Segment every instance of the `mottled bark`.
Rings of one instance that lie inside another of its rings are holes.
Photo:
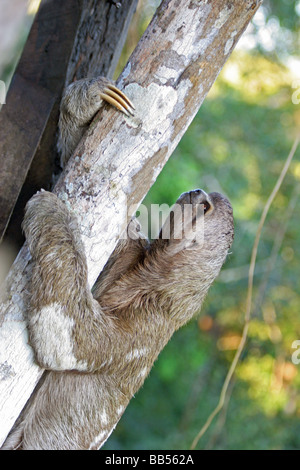
[[[93,284],[116,243],[136,205],[141,202],[186,130],[242,33],[261,2],[245,0],[221,0],[207,1],[185,0],[164,0],[128,62],[118,82],[136,106],[135,117],[127,117],[106,106],[99,114],[82,140],[56,186],[55,191],[77,215],[82,227],[82,236],[88,260],[89,282]],[[28,250],[23,248],[8,277],[2,308],[2,327],[0,331],[2,348],[0,366],[3,380],[0,384],[0,421],[5,424],[1,430],[3,438],[14,421],[42,372],[33,362],[31,349],[26,344],[26,328],[23,318],[25,293],[28,276]]]

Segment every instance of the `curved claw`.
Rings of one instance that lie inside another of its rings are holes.
[[[134,106],[127,96],[122,92],[118,88],[111,84],[108,84],[105,88],[101,94],[100,92],[100,97],[107,102],[118,109],[129,117],[129,114],[133,115]]]
[[[115,86],[113,84],[109,84],[108,87],[111,90],[119,94],[128,104],[134,111],[135,109],[135,108],[133,104],[125,94]]]

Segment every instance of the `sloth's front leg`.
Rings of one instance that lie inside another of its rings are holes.
[[[60,108],[59,129],[58,146],[61,156],[61,163],[62,167],[66,164],[93,118],[105,101],[128,116],[134,112],[134,106],[126,95],[115,86],[113,82],[103,77],[96,78],[79,80],[69,85],[65,90],[62,99]]]

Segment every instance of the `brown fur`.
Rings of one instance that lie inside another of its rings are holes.
[[[27,205],[24,221],[24,229],[33,261],[30,302],[28,317],[29,338],[39,365],[48,369],[4,445],[4,449],[98,449],[110,435],[132,397],[143,383],[159,353],[175,331],[188,321],[200,310],[204,297],[221,268],[233,239],[233,226],[232,209],[227,199],[218,193],[207,194],[200,190],[184,193],[177,201],[178,205],[192,204],[193,210],[200,204],[205,204],[207,209],[204,218],[204,243],[185,237],[174,239],[174,231],[179,224],[186,233],[191,229],[184,219],[175,219],[172,214],[166,223],[171,223],[171,239],[159,237],[150,244],[142,235],[136,240],[129,238],[119,244],[98,279],[92,294],[87,283],[87,264],[76,219],[67,209],[66,205],[52,193],[42,192],[34,196]],[[72,103],[73,115],[77,116],[71,87],[64,97]],[[82,82],[84,101],[89,93],[91,81]],[[82,107],[83,96],[78,96],[80,86],[77,90],[76,101]],[[61,115],[60,127],[70,119]],[[66,101],[62,102],[62,115],[66,110]],[[61,135],[68,136],[68,130],[64,129]],[[87,109],[95,103],[88,101]],[[67,143],[70,136],[60,140]],[[63,155],[68,156],[68,148]]]

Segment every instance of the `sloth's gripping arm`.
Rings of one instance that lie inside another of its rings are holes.
[[[117,341],[119,349],[124,345],[124,353],[127,352],[128,345],[126,328],[116,321],[115,315],[103,310],[98,302],[93,298],[87,280],[87,265],[78,225],[75,216],[71,214],[64,203],[52,193],[42,191],[31,198],[26,207],[23,228],[32,257],[32,272],[28,318],[29,340],[34,349],[37,361],[44,368],[59,370],[75,369],[85,371],[101,370],[111,360],[114,349],[113,344]],[[122,270],[117,272],[113,268],[105,276],[108,287],[125,272],[143,259],[146,240],[132,240],[128,238],[118,249],[118,258],[123,260]]]
[[[102,76],[96,78],[79,80],[73,83],[66,88],[63,95],[60,108],[58,147],[61,157],[61,166],[64,167],[70,157],[73,153],[82,136],[87,129],[91,121],[105,101],[118,109],[126,115],[133,114],[134,106],[125,94],[121,91],[110,81]]]

